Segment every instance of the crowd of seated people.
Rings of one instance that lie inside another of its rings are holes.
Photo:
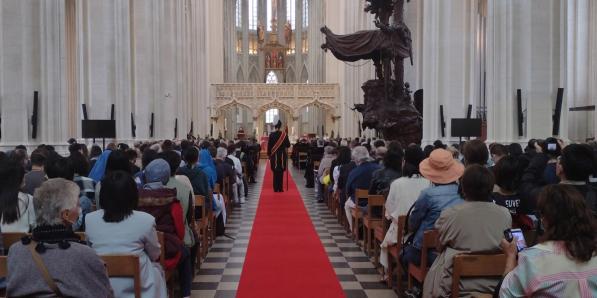
[[[8,275],[4,284],[7,296],[132,297],[136,294],[132,278],[108,277],[101,255],[138,255],[142,297],[165,297],[175,289],[183,297],[190,297],[192,279],[206,254],[210,241],[200,241],[205,237],[210,237],[225,226],[226,210],[245,203],[248,185],[255,182],[259,148],[255,141],[231,141],[206,139],[202,140],[164,141],[130,145],[110,143],[103,151],[97,144],[90,147],[69,139],[68,151],[64,156],[48,145],[41,145],[29,155],[24,145],[6,153],[0,151],[0,232],[5,233],[19,233],[24,236],[12,246],[6,245],[2,248],[8,253]],[[204,219],[209,225],[209,233],[201,233],[196,223]],[[201,207],[195,207],[196,195],[204,198]],[[222,188],[226,182],[230,189]]]
[[[425,274],[421,281],[413,280],[412,285],[403,293],[410,297],[449,297],[452,293],[453,260],[457,255],[473,254],[505,256],[503,275],[459,279],[459,296],[472,296],[483,293],[504,297],[539,296],[562,297],[591,297],[597,294],[597,143],[579,144],[566,144],[560,139],[530,140],[524,150],[520,144],[487,144],[481,140],[473,140],[459,144],[448,145],[438,141],[422,148],[418,145],[357,138],[313,141],[304,151],[310,152],[323,147],[324,157],[312,173],[326,191],[316,197],[318,201],[325,201],[353,238],[367,252],[365,242],[361,243],[363,226],[353,227],[355,211],[360,210],[360,216],[366,216],[368,200],[355,200],[356,190],[367,190],[370,195],[384,195],[382,237],[376,240],[377,249],[373,251],[383,281],[394,275],[388,270],[400,270],[404,279],[409,275],[409,267],[421,265],[423,240],[429,231],[438,236],[431,249],[427,249]],[[511,229],[521,229],[529,248],[517,250],[517,238],[511,241],[505,240],[505,233]],[[399,247],[400,251],[394,258],[389,252],[392,247]],[[388,282],[402,288],[403,280]],[[405,225],[399,226],[399,218],[404,218]],[[307,186],[311,183],[306,172]]]

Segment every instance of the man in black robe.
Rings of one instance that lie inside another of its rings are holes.
[[[274,176],[273,186],[274,188],[274,192],[283,192],[283,174],[286,169],[288,156],[287,152],[287,148],[290,147],[290,142],[288,138],[287,131],[281,131],[282,122],[279,119],[275,127],[276,130],[269,135],[268,146],[268,154],[270,162],[270,166]]]

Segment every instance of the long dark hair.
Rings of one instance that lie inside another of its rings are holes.
[[[393,141],[388,144],[388,149],[383,159],[384,163],[384,167],[389,168],[395,170],[399,172],[402,170],[402,163],[404,155],[402,148],[399,142]]]
[[[505,156],[499,160],[493,168],[493,173],[495,177],[495,184],[499,186],[502,189],[509,192],[517,192],[520,184],[522,173],[525,170],[521,168],[520,163],[518,159],[512,156]]]
[[[419,169],[419,163],[425,159],[425,154],[421,148],[417,145],[411,145],[406,148],[404,156],[404,165],[402,171],[402,176],[405,176],[411,178],[412,176],[420,174]]]
[[[0,159],[0,211],[2,218],[2,224],[9,224],[18,220],[20,216],[19,204],[19,200],[18,196],[24,176],[24,168],[16,161],[9,158]]]
[[[130,173],[120,170],[116,170],[107,174],[101,182],[100,203],[101,207],[104,211],[103,218],[105,222],[119,222],[125,219],[133,213],[133,210],[137,208],[139,195],[136,184]]]
[[[546,186],[539,195],[537,209],[539,213],[545,221],[545,232],[540,241],[564,241],[567,254],[570,258],[582,262],[588,262],[597,252],[597,222],[594,214],[592,210],[587,204],[583,196],[574,186],[558,184]]]
[[[336,160],[336,165],[342,165],[350,163],[351,159],[351,151],[349,147],[345,146],[342,146],[337,149],[338,154]]]

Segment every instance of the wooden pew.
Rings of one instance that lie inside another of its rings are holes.
[[[140,270],[139,257],[136,255],[103,255],[100,256],[106,265],[107,272],[109,277],[132,277],[134,281],[134,292],[136,298],[141,298],[141,289]]]
[[[367,254],[370,255],[372,250],[374,249],[374,237],[373,232],[376,227],[381,226],[383,218],[383,211],[385,203],[385,197],[382,195],[369,195],[368,200],[367,211],[367,215],[363,217],[363,232],[365,244],[364,246]],[[382,210],[381,216],[374,216],[374,210]]]
[[[361,211],[358,206],[359,206],[359,202],[367,201],[369,196],[368,190],[364,189],[355,189],[355,202],[356,206],[353,208],[351,208],[351,214],[353,219],[352,230],[353,237],[358,245],[361,246],[360,242],[358,230],[360,221],[362,220],[363,215]],[[346,198],[349,199],[351,198]]]
[[[439,233],[437,230],[429,230],[424,232],[423,241],[421,251],[421,261],[419,267],[411,263],[408,264],[408,288],[411,289],[412,287],[412,278],[414,278],[421,283],[423,283],[427,273],[431,264],[428,264],[428,252],[433,249],[436,249],[438,245],[438,241]]]
[[[453,266],[452,289],[451,297],[459,297],[460,285],[460,279],[463,277],[491,277],[500,278],[504,271],[506,264],[506,258],[505,254],[489,254],[485,255],[481,254],[462,254],[454,256]]]

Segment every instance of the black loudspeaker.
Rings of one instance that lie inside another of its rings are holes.
[[[477,118],[478,119],[467,119],[469,118],[461,119],[456,119],[454,117],[451,121],[451,137],[480,137],[482,133],[482,120]]]
[[[443,105],[440,105],[440,127],[442,138],[445,137],[445,130],[446,124],[444,116],[443,107]]]
[[[521,89],[517,89],[517,115],[518,133],[519,137],[522,137],[523,135],[523,126],[524,116],[522,110],[522,100]]]
[[[415,108],[418,110],[421,115],[423,115],[423,89],[418,89],[420,90],[415,91],[413,95],[413,99]]]
[[[111,104],[111,116],[110,120],[115,120],[115,105],[113,104]]]
[[[191,121],[190,130],[188,134],[188,135],[193,136],[194,134],[194,123],[195,122]]]
[[[0,140],[2,138],[2,134],[1,127],[2,118],[0,116]]]
[[[39,95],[38,91],[34,91],[33,111],[32,118],[31,116],[32,134],[32,139],[36,139],[37,135],[38,119]]]
[[[556,104],[554,113],[552,118],[553,122],[553,124],[552,135],[556,136],[559,135],[560,127],[560,121],[562,105],[564,88],[558,88]]]
[[[82,120],[82,138],[86,139],[91,138],[116,138],[116,128],[114,120]]]
[[[176,117],[175,121],[174,132],[174,139],[177,139],[178,137],[178,120]]]
[[[469,104],[467,110],[467,115],[466,119],[471,119],[472,110],[472,106],[473,105]]]
[[[135,138],[136,138],[136,127],[134,118],[134,114],[132,113],[130,114],[131,120],[131,129],[132,137]]]
[[[149,126],[150,130],[150,138],[153,138],[154,136],[154,113],[151,113],[150,128]]]
[[[83,120],[88,120],[88,115],[87,111],[86,104],[82,104]]]

